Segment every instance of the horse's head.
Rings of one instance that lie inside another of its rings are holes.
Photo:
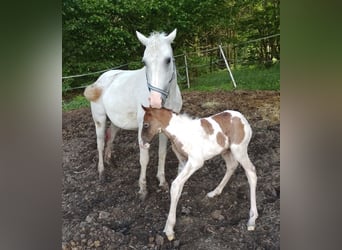
[[[176,81],[176,70],[171,45],[176,35],[176,28],[173,32],[166,36],[165,33],[154,33],[148,38],[143,35],[136,30],[137,36],[141,43],[146,47],[144,52],[143,61],[145,65],[146,73],[146,77],[147,83],[150,93],[149,100],[151,107],[157,108],[161,108],[163,103],[168,96],[170,87],[173,81]]]
[[[144,147],[148,148],[150,143],[156,134],[160,133],[167,127],[172,116],[172,111],[168,109],[163,108],[161,109],[149,107],[146,107],[142,106],[145,112],[143,122],[143,126],[142,130],[141,135],[142,142]]]

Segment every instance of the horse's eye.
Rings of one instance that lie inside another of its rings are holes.
[[[149,127],[149,123],[144,123],[143,126],[145,129]]]
[[[169,56],[168,59],[167,57],[165,61],[167,65],[168,64],[171,62],[171,58]]]
[[[146,61],[144,60],[142,60],[142,62],[145,66],[146,65]]]

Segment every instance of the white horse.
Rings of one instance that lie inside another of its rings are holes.
[[[168,35],[164,33],[153,33],[148,38],[136,31],[137,36],[141,43],[146,47],[144,52],[143,61],[145,65],[143,68],[136,70],[112,70],[104,73],[98,78],[96,82],[86,88],[84,92],[85,97],[91,102],[91,110],[96,129],[97,141],[97,146],[99,155],[98,168],[100,180],[104,179],[104,167],[103,158],[105,139],[106,137],[105,160],[107,163],[111,157],[112,146],[114,138],[120,129],[133,130],[138,129],[138,139],[140,147],[140,160],[141,170],[139,180],[139,193],[143,200],[147,194],[146,181],[146,168],[149,161],[149,154],[148,149],[142,147],[141,136],[144,112],[141,105],[150,106],[157,108],[165,107],[171,109],[176,112],[180,111],[182,107],[182,99],[180,90],[177,81],[177,74],[171,44],[175,38],[176,34],[176,29]],[[164,170],[167,142],[167,138],[163,135],[159,135],[159,154],[157,178],[161,187],[167,188]],[[111,122],[111,126],[107,131],[107,136],[105,136],[107,115]]]
[[[183,167],[176,178],[172,183],[171,188],[171,203],[168,218],[164,230],[169,240],[174,240],[174,227],[176,220],[176,209],[184,184],[193,173],[203,166],[204,161],[221,154],[226,164],[226,173],[219,185],[212,191],[206,195],[211,198],[220,194],[240,162],[247,176],[250,188],[250,200],[251,206],[249,214],[250,218],[247,224],[249,230],[255,230],[255,221],[258,216],[256,204],[256,189],[257,179],[255,167],[249,158],[247,150],[252,134],[252,130],[246,118],[240,113],[236,111],[228,110],[209,117],[197,119],[191,119],[187,116],[177,114],[167,109],[163,109],[147,108],[143,107],[145,111],[143,128],[142,133],[143,146],[149,148],[149,143],[156,134],[161,132],[168,136],[172,143],[172,147],[180,162],[183,162]]]

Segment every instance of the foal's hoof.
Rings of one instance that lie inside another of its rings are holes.
[[[164,184],[159,184],[159,188],[160,186],[162,190],[163,189],[165,191],[169,191],[169,186],[167,182],[162,183]]]

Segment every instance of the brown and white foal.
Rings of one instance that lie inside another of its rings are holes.
[[[165,108],[159,109],[143,107],[145,112],[141,137],[144,146],[148,148],[151,141],[155,135],[162,132],[171,140],[173,150],[183,165],[179,170],[178,175],[172,183],[171,190],[171,203],[168,218],[164,230],[169,240],[174,239],[174,227],[176,220],[176,209],[184,184],[195,171],[202,167],[205,161],[219,154],[222,156],[225,161],[227,169],[225,175],[219,185],[212,191],[207,194],[208,197],[213,197],[220,194],[240,162],[247,176],[250,188],[250,198],[251,206],[249,214],[248,230],[254,230],[255,226],[255,221],[258,216],[256,204],[256,188],[257,178],[255,168],[248,156],[247,148],[251,138],[252,132],[251,128],[245,117],[240,112],[228,110],[206,118],[192,119],[185,115],[179,115]]]

